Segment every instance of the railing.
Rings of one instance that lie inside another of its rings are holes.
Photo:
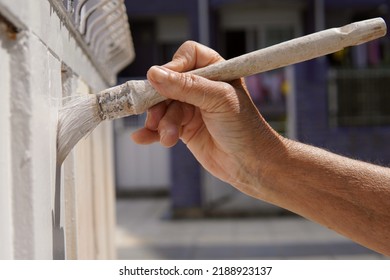
[[[390,69],[386,68],[380,69],[332,69],[329,73],[329,107],[330,124],[333,126],[359,126],[382,125],[390,125]]]
[[[110,84],[114,84],[118,72],[132,61],[134,57],[132,42],[124,0],[49,0],[53,8],[58,14],[67,28],[73,35],[100,73],[106,80]]]

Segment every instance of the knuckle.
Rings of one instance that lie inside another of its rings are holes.
[[[198,43],[197,43],[193,41],[189,40],[185,42],[184,42],[175,53],[173,56],[173,60],[177,61],[177,63],[181,64],[181,68],[185,71],[191,69],[195,66],[194,62],[197,60],[193,58],[196,53],[196,47]]]
[[[191,49],[194,45],[199,44],[192,40],[188,40],[186,41],[182,44],[180,48],[184,47],[183,48],[191,47]]]
[[[180,84],[180,89],[183,93],[187,94],[194,90],[196,87],[198,78],[196,76],[189,74],[181,74],[180,77],[180,81],[179,86]]]

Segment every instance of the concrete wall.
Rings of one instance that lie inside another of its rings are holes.
[[[58,15],[49,0],[29,1],[0,0],[0,97],[0,194],[0,259],[75,259],[116,258],[113,244],[114,212],[114,185],[112,151],[111,124],[107,123],[101,125],[86,139],[80,142],[61,167],[56,167],[57,114],[65,96],[92,93],[109,86],[96,67],[91,56],[86,55]]]

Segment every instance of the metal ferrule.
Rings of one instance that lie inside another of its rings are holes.
[[[97,94],[97,99],[100,109],[100,116],[102,120],[109,119],[114,119],[124,117],[132,114],[133,109],[133,105],[130,99],[129,88],[125,82],[124,84],[114,87],[105,90]]]

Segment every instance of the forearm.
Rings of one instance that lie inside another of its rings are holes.
[[[362,244],[386,255],[390,255],[390,169],[350,159],[310,146],[288,140],[284,140],[285,149],[280,151],[279,155],[257,174],[255,186],[258,198],[285,208],[332,229]]]
[[[171,146],[181,139],[205,168],[220,179],[230,183],[247,194],[280,206],[320,223],[380,252],[390,255],[390,177],[390,173],[388,169],[352,160],[312,147],[284,139],[269,126],[257,110],[241,80],[234,81],[229,84],[210,80],[184,72],[223,60],[216,52],[193,42],[188,42],[182,45],[174,56],[173,60],[164,67],[152,67],[148,72],[148,78],[152,85],[159,93],[172,101],[167,103],[163,102],[150,111],[144,128],[132,136],[136,142],[146,144],[159,141],[165,146]]]

